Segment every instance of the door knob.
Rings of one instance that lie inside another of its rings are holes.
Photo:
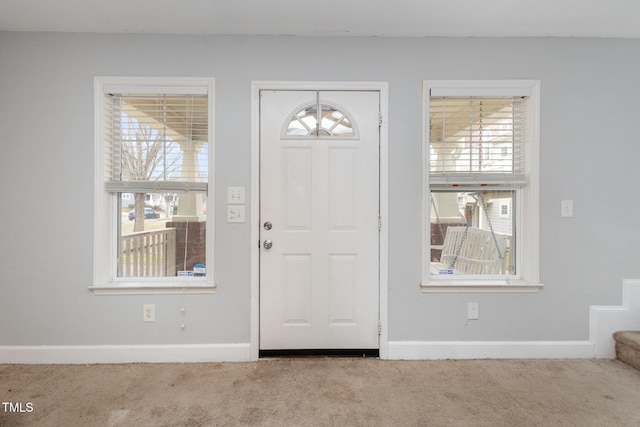
[[[267,249],[271,249],[273,245],[273,242],[270,240],[265,240],[263,243],[264,248]]]

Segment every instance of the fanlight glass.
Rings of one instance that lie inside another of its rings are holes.
[[[353,126],[346,113],[342,112],[334,107],[326,104],[320,104],[320,113],[318,116],[318,108],[316,103],[303,109],[294,114],[289,121],[285,133],[286,136],[351,136],[355,134]]]

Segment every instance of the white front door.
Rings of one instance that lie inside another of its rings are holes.
[[[379,316],[379,127],[380,93],[375,91],[275,91],[261,90],[260,98],[260,349],[377,349]]]

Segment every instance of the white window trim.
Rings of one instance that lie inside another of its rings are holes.
[[[420,285],[423,292],[538,292],[543,286],[539,281],[539,128],[540,102],[540,82],[536,80],[424,80],[423,85],[423,157],[422,210],[422,276]],[[483,96],[487,95],[504,96],[529,96],[528,116],[528,128],[530,132],[530,143],[526,145],[526,168],[525,172],[529,179],[527,185],[522,188],[515,208],[520,214],[520,236],[518,240],[517,261],[520,270],[519,279],[465,279],[459,276],[454,279],[440,280],[433,278],[430,274],[430,203],[428,195],[430,190],[429,179],[429,112],[430,98],[431,94],[436,95]]]
[[[94,240],[93,284],[89,287],[96,295],[214,293],[216,286],[214,279],[214,236],[215,170],[215,153],[214,134],[215,125],[214,94],[215,82],[214,78],[168,77],[138,77],[98,76],[94,79]],[[105,190],[105,168],[103,142],[104,120],[103,95],[110,92],[117,93],[142,93],[149,94],[172,93],[208,93],[209,135],[209,159],[208,188],[211,194],[207,198],[207,206],[208,218],[206,230],[206,257],[207,275],[203,278],[196,277],[156,278],[143,279],[139,278],[116,278],[116,264],[114,260],[116,255],[117,220],[114,214],[116,209],[117,197]]]

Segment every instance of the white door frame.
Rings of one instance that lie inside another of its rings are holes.
[[[260,90],[309,90],[378,91],[380,95],[381,124],[380,129],[380,186],[379,191],[381,226],[380,236],[379,267],[380,271],[379,284],[379,318],[380,324],[379,353],[381,359],[388,359],[388,171],[388,82],[359,82],[281,81],[252,81],[251,88],[251,211],[250,216],[251,238],[251,284],[250,325],[250,354],[251,360],[259,360],[259,329],[260,325],[259,300],[259,252],[258,243],[259,239],[260,189]]]

